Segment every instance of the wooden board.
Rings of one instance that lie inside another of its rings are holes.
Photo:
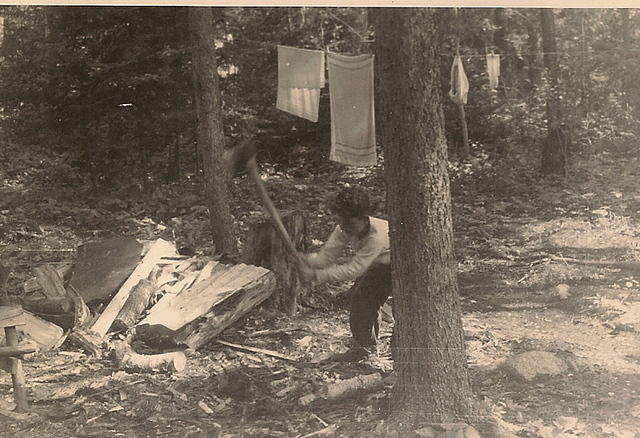
[[[24,317],[24,311],[21,306],[13,305],[6,306],[0,306],[0,328],[9,327],[13,327],[25,324]]]
[[[119,237],[101,241],[91,242],[78,247],[77,257],[70,282],[76,289],[85,302],[90,306],[99,302],[106,300],[117,291],[131,274],[139,263],[143,249],[143,245],[133,238],[127,237]]]
[[[161,301],[152,308],[147,316],[136,328],[136,336],[150,342],[170,343],[198,348],[206,343],[240,317],[271,295],[275,286],[275,280],[272,273],[264,268],[242,264],[230,266],[219,264],[212,268],[213,274],[208,278],[181,292],[170,300]],[[227,309],[223,318],[216,312],[208,322],[208,315],[215,309]],[[202,336],[192,334],[203,329]],[[213,323],[216,327],[204,329]]]
[[[59,342],[63,339],[64,333],[62,328],[39,317],[27,311],[23,311],[22,320],[24,324],[16,327],[19,339],[22,341],[26,341],[30,340],[36,343],[40,351],[46,351],[58,347]],[[4,332],[0,329],[0,345],[5,345]]]
[[[145,256],[120,288],[109,304],[91,327],[91,330],[100,337],[104,337],[110,328],[114,320],[122,308],[134,286],[142,279],[146,279],[154,268],[164,257],[177,255],[177,251],[174,245],[162,239],[158,239],[153,244]]]

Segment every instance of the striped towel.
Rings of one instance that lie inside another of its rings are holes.
[[[302,49],[278,45],[278,88],[276,108],[317,123],[320,95],[320,90],[325,84],[325,63],[323,51]]]
[[[330,159],[334,161],[353,166],[368,166],[376,164],[376,149],[373,82],[373,55],[347,56],[330,53],[327,56],[330,90],[331,134],[332,142],[331,146]]]

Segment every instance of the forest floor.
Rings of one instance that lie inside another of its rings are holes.
[[[640,260],[640,246],[640,150],[623,143],[592,149],[575,158],[567,179],[545,178],[531,170],[531,156],[511,156],[491,166],[479,162],[458,173],[451,186],[464,327],[474,393],[519,437],[565,438],[574,437],[640,438],[640,272],[573,263],[571,259],[610,260]],[[59,351],[38,354],[24,361],[33,414],[19,420],[1,417],[0,437],[130,436],[231,437],[301,437],[326,428],[324,436],[381,437],[392,386],[335,401],[321,400],[303,407],[296,401],[322,384],[376,371],[388,372],[392,363],[382,360],[358,364],[317,364],[314,360],[326,354],[345,350],[349,336],[347,312],[339,296],[349,285],[318,286],[293,318],[261,307],[222,333],[223,340],[274,350],[295,358],[291,361],[235,350],[213,343],[189,357],[188,371],[175,375],[120,372],[109,359],[88,358],[75,346],[64,344]],[[0,256],[14,264],[9,293],[18,294],[35,265],[73,260],[75,248],[87,240],[126,234],[142,238],[175,237],[181,243],[206,251],[207,212],[196,186],[162,185],[149,192],[95,195],[88,190],[78,193],[77,183],[59,158],[46,151],[26,151],[6,144],[0,148]],[[377,191],[377,200],[383,200],[380,170],[347,172],[336,166],[320,174],[297,178],[271,172],[265,182],[279,207],[307,211],[310,237],[318,245],[333,225],[323,203],[344,182],[360,182]],[[570,359],[574,366],[567,374],[528,384],[491,371],[498,361],[532,349],[550,351]],[[248,217],[260,211],[257,198],[245,177],[235,182],[234,209],[242,231]],[[10,376],[0,373],[0,408],[12,406]],[[386,343],[391,329],[388,317],[381,330]],[[380,203],[378,215],[385,216]]]

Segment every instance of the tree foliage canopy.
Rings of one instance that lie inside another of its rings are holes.
[[[44,145],[65,153],[70,163],[91,175],[95,184],[109,186],[127,175],[139,180],[164,179],[171,145],[182,147],[182,162],[188,172],[195,172],[193,95],[189,37],[185,7],[46,7],[32,5],[3,7],[2,77],[4,82],[0,95],[4,118],[24,143]],[[372,52],[375,38],[364,8],[259,8],[224,7],[215,24],[215,40],[224,106],[226,135],[231,139],[242,135],[249,121],[261,121],[262,152],[269,161],[291,166],[303,152],[306,160],[318,163],[328,156],[329,133],[328,90],[322,91],[320,121],[315,124],[275,110],[277,82],[276,44],[355,54]],[[529,148],[538,146],[545,127],[545,107],[550,90],[543,70],[538,10],[531,9],[453,8],[440,10],[441,25],[442,87],[447,92],[450,62],[458,44],[471,85],[467,110],[469,135],[476,154],[509,144]],[[628,79],[638,73],[635,26],[640,17],[630,10],[627,35],[622,29],[623,14],[617,9],[555,9],[561,95],[578,145],[634,130],[640,86]],[[502,55],[502,81],[497,90],[489,89],[483,55],[492,50]],[[455,152],[460,135],[456,108],[446,102],[444,106],[449,149]]]

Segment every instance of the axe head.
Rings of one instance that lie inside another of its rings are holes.
[[[226,158],[230,174],[234,177],[244,174],[250,161],[255,159],[257,152],[257,150],[253,139],[245,139],[236,146],[230,149],[229,154]]]

